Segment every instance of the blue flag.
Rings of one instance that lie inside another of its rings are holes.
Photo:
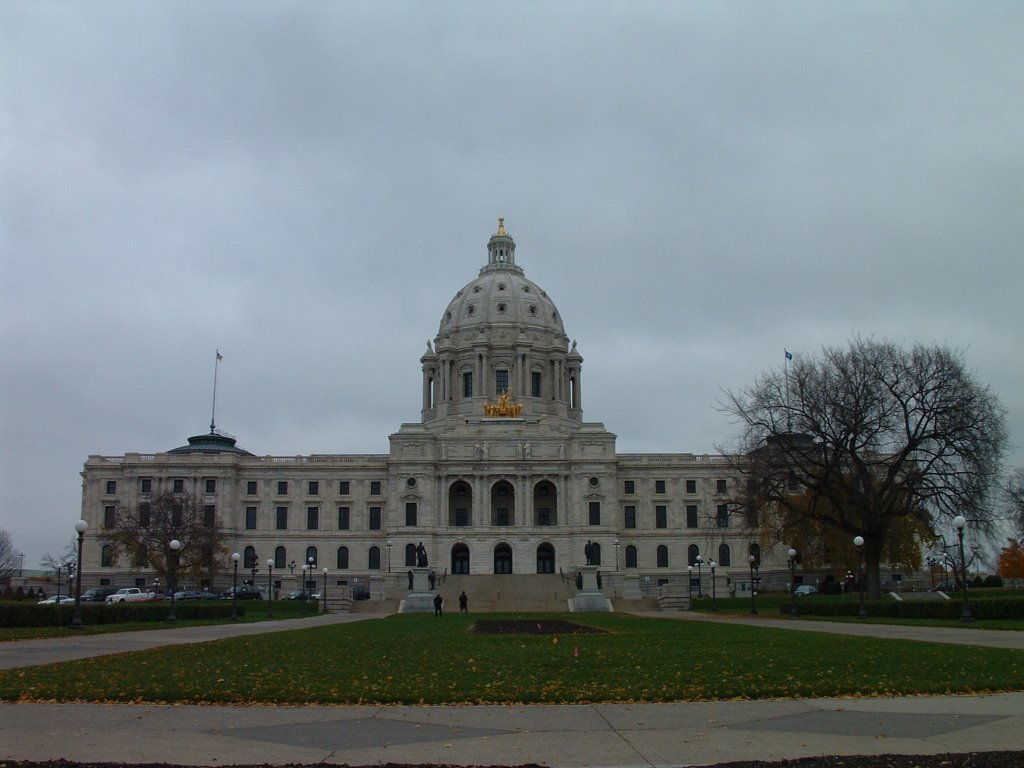
[[[788,360],[794,359],[792,353],[787,350],[784,350],[785,354],[785,359]]]

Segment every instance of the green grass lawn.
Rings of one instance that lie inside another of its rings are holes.
[[[705,622],[633,617],[621,614],[544,614],[542,618],[557,618],[601,628],[604,634],[540,634],[482,635],[470,631],[476,617],[408,615],[290,631],[0,672],[0,700],[115,701],[306,704],[578,703],[957,693],[1024,690],[1024,652],[915,642],[839,636]]]

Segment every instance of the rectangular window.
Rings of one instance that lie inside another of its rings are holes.
[[[206,494],[216,494],[216,478],[206,478],[204,481],[204,490]]]
[[[105,493],[108,495],[115,495],[117,491],[116,489],[117,485],[116,481],[112,480],[108,480],[105,484]]]
[[[140,493],[147,494],[152,492],[152,478],[140,478]]]
[[[540,372],[532,372],[531,377],[531,393],[533,397],[541,397],[542,393],[542,376]]]
[[[319,527],[319,508],[315,506],[307,507],[307,530],[317,530]]]
[[[716,492],[719,494],[723,494],[727,493],[727,479],[718,479],[716,482]]]
[[[631,480],[624,480],[624,494],[630,495],[635,494],[635,481]]]
[[[139,525],[143,528],[148,528],[151,523],[151,508],[150,504],[146,503],[144,504],[140,504],[139,509]]]
[[[258,488],[257,481],[247,481],[246,493],[250,496],[255,496],[258,492]]]
[[[319,495],[319,481],[308,481],[308,496],[315,496]]]
[[[725,528],[729,526],[729,514],[728,505],[725,504],[717,505],[716,516],[717,527],[721,528]]]
[[[288,481],[277,481],[277,495],[284,496],[288,494]]]
[[[472,397],[473,393],[473,372],[465,372],[463,375],[463,397]]]
[[[698,509],[697,505],[687,505],[686,510],[686,524],[687,528],[698,528]]]
[[[350,495],[350,485],[349,481],[339,481],[339,495]]]
[[[624,508],[624,527],[630,529],[636,529],[636,507],[632,505],[629,505]]]
[[[257,526],[257,507],[253,506],[247,506],[245,509],[245,529],[250,530],[255,530]]]
[[[371,481],[370,486],[370,494],[374,496],[379,496],[381,493],[381,481]]]
[[[350,527],[350,508],[346,506],[342,506],[337,508],[338,516],[338,530],[348,530]]]
[[[601,523],[600,516],[601,518],[601,504],[597,501],[591,501],[589,504],[589,525],[600,525]]]
[[[499,507],[496,511],[496,525],[501,526],[507,526],[511,524],[510,511],[508,507]]]
[[[508,377],[509,375],[507,370],[497,370],[495,373],[495,394],[499,395],[508,391]]]
[[[686,494],[692,495],[697,493],[696,484],[696,480],[686,480]]]
[[[667,506],[663,505],[656,505],[655,510],[655,527],[661,529],[667,528]]]
[[[369,507],[369,530],[381,530],[381,507]]]
[[[172,493],[184,493],[184,478],[172,478]]]
[[[288,508],[283,506],[276,507],[276,530],[287,530],[288,526]]]
[[[655,494],[664,494],[666,491],[666,480],[655,480]]]
[[[203,523],[205,527],[210,528],[214,527],[216,518],[215,505],[204,505],[203,512]]]
[[[416,502],[407,502],[405,505],[405,522],[406,526],[416,526],[417,524],[418,510]]]
[[[546,526],[551,525],[551,512],[549,507],[539,507],[537,513],[538,519],[537,524],[541,526]]]

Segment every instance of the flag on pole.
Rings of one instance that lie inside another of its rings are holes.
[[[792,353],[787,350],[784,350],[786,360],[790,360],[794,358],[793,357]]]
[[[216,360],[219,362],[223,360],[224,359],[218,349],[216,352]]]

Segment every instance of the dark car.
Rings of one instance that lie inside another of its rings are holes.
[[[238,586],[235,590],[234,597],[239,600],[250,599],[255,600],[259,600],[263,599],[263,593],[257,588],[252,585],[246,584]],[[232,599],[232,590],[230,589],[221,594],[221,599]]]
[[[796,586],[793,594],[797,597],[810,596],[818,593],[818,590],[815,586],[806,584]]]
[[[115,588],[91,588],[82,593],[80,600],[83,602],[96,602],[103,603],[109,595],[113,594],[118,590]]]
[[[303,590],[294,590],[289,593],[282,598],[284,600],[306,600],[310,599],[310,594]]]

